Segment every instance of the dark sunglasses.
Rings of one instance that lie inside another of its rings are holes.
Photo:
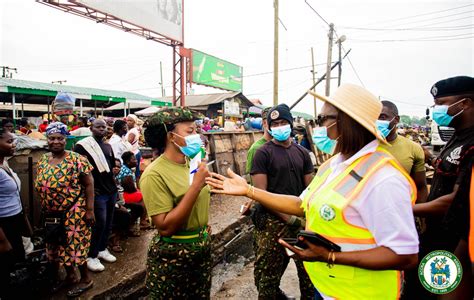
[[[321,126],[328,120],[332,119],[335,120],[337,119],[337,115],[329,115],[319,114],[316,119],[316,121],[315,119],[316,125]]]

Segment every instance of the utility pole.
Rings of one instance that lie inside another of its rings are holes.
[[[163,98],[165,95],[163,83],[163,78],[162,67],[162,63],[160,60],[160,79],[161,77],[160,81],[162,96]]]
[[[339,87],[341,83],[342,71],[342,52],[341,54],[342,42],[346,41],[346,37],[347,36],[343,35],[339,37],[339,38],[336,42],[337,45],[338,43],[338,63],[339,61],[338,70],[338,85]]]
[[[328,37],[329,39],[328,48],[326,76],[326,88],[325,95],[328,96],[330,95],[330,84],[331,76],[332,56],[332,50],[334,31],[334,24],[330,22],[329,27],[329,32]]]
[[[279,15],[278,10],[279,4],[279,0],[274,0],[274,78],[273,99],[273,104],[274,106],[278,105],[278,39]]]
[[[312,66],[312,72],[313,86],[313,92],[316,92],[315,86],[316,78],[316,73],[314,60],[314,56],[313,47],[311,47]],[[317,97],[313,96],[314,100],[314,117],[317,118],[317,111],[316,98]]]
[[[17,72],[17,68],[13,68],[8,66],[1,66],[0,68],[2,68],[2,78],[12,78],[12,72],[13,70],[16,74]]]

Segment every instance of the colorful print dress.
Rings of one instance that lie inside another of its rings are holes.
[[[48,256],[49,259],[59,261],[60,265],[73,266],[81,265],[86,261],[90,247],[91,235],[91,229],[86,224],[84,220],[84,216],[86,212],[86,200],[83,189],[79,179],[81,174],[90,174],[93,168],[86,158],[74,152],[67,151],[66,157],[57,165],[50,165],[49,160],[49,154],[43,155],[38,164],[35,186],[39,196],[43,210],[50,211],[63,211],[69,207],[76,201],[66,214],[66,219],[65,223],[67,238],[65,245],[57,245],[47,244]]]

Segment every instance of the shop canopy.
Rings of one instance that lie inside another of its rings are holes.
[[[122,109],[127,108],[128,104],[137,103],[158,106],[171,106],[172,102],[163,101],[162,99],[154,98],[135,93],[122,91],[101,89],[66,85],[45,83],[7,78],[0,78],[0,102],[13,104],[12,110],[18,109],[18,104],[26,104],[47,105],[49,110],[49,106],[58,92],[65,92],[74,96],[80,102],[75,105],[81,107],[85,106],[97,108],[105,108],[118,103],[122,103]]]

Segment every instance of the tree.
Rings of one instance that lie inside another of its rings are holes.
[[[405,125],[406,125],[410,126],[412,123],[411,117],[406,115],[401,115],[400,118],[400,122],[404,124]]]

